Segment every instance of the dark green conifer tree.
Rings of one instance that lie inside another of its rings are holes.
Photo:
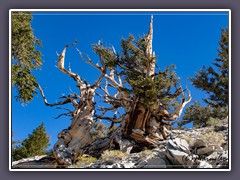
[[[221,34],[221,38],[219,42],[218,59],[217,57],[213,63],[214,66],[211,66],[207,68],[204,66],[201,71],[198,72],[195,76],[196,77],[190,78],[190,79],[195,87],[204,90],[209,96],[208,98],[204,99],[205,102],[210,105],[214,107],[228,107],[229,97],[228,98],[229,88],[229,38],[228,29],[222,29]]]
[[[49,143],[49,136],[46,132],[44,125],[44,123],[43,123],[34,130],[33,131],[31,135],[30,133],[26,139],[22,141],[21,145],[12,150],[12,154],[13,160],[18,160],[24,158],[47,154],[47,148],[50,144]]]
[[[228,29],[221,29],[221,38],[219,42],[218,58],[214,59],[213,65],[207,68],[204,66],[194,77],[190,79],[195,87],[204,91],[208,94],[208,98],[202,99],[207,103],[206,107],[202,106],[199,102],[196,102],[192,105],[187,108],[185,112],[183,117],[183,121],[180,121],[179,124],[181,126],[190,122],[194,122],[193,123],[195,127],[202,127],[207,126],[210,118],[214,118],[221,119],[225,118],[228,114],[229,92],[229,36]]]
[[[11,32],[12,33],[11,40],[11,48],[12,70],[12,86],[17,88],[17,93],[16,100],[22,103],[26,103],[32,100],[34,95],[36,95],[36,88],[37,86],[36,77],[32,75],[32,71],[38,68],[42,65],[41,53],[37,48],[42,46],[40,40],[35,37],[31,24],[33,18],[31,12],[12,12],[11,27],[12,27]]]

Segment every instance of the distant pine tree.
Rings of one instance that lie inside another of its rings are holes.
[[[16,149],[18,147],[21,142],[20,140],[15,140],[13,139],[14,133],[12,130],[12,149]]]
[[[181,126],[186,124],[192,121],[195,127],[202,127],[207,126],[209,121],[210,117],[215,118],[222,119],[226,117],[228,113],[229,93],[229,48],[228,44],[229,40],[229,36],[228,29],[222,29],[221,34],[221,38],[219,42],[218,56],[213,63],[213,67],[211,66],[207,68],[204,66],[194,77],[190,79],[195,87],[203,90],[209,95],[207,99],[202,99],[207,103],[206,107],[202,106],[199,102],[196,102],[192,105],[187,108],[183,117],[183,121],[180,121],[179,124]]]
[[[218,51],[218,56],[213,63],[214,67],[210,66],[209,68],[203,67],[201,71],[196,74],[194,78],[190,78],[190,79],[195,87],[203,90],[206,91],[209,96],[208,98],[204,99],[205,102],[210,105],[214,107],[228,107],[229,97],[228,99],[229,87],[229,46],[228,44],[229,40],[229,36],[228,29],[222,29],[221,36],[221,40],[220,38],[219,45],[220,47]]]
[[[178,122],[178,126],[182,127],[184,125],[188,123],[193,122],[193,126],[198,128],[199,127],[205,127],[209,125],[209,123],[208,123],[211,118],[223,119],[226,117],[226,113],[225,109],[221,108],[222,107],[217,108],[213,108],[209,105],[205,106],[207,107],[202,106],[199,102],[195,101],[194,104],[191,105],[187,107],[183,117],[184,121],[180,121]]]
[[[29,137],[22,141],[21,145],[12,150],[13,161],[18,160],[24,158],[40,155],[43,155],[47,153],[47,148],[50,144],[49,143],[49,136],[46,132],[44,125],[44,123],[43,123],[35,129],[32,134],[31,134],[27,136]]]

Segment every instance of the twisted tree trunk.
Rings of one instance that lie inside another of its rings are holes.
[[[46,105],[49,106],[57,106],[69,103],[73,105],[74,109],[75,110],[61,115],[68,115],[73,118],[69,127],[58,134],[58,140],[54,146],[53,150],[53,154],[59,165],[69,165],[75,162],[77,157],[85,153],[90,155],[99,157],[104,150],[114,147],[124,151],[130,151],[127,147],[132,146],[133,148],[154,147],[157,145],[160,140],[166,139],[165,126],[167,124],[166,120],[172,121],[177,119],[181,114],[184,107],[191,99],[190,93],[187,99],[184,93],[182,100],[174,111],[170,115],[168,112],[160,102],[150,107],[143,104],[140,97],[135,95],[131,96],[123,90],[123,84],[120,76],[115,75],[115,69],[106,66],[101,53],[98,53],[100,59],[101,65],[93,63],[88,56],[86,62],[101,72],[101,74],[95,84],[91,85],[81,79],[79,75],[70,70],[66,70],[64,66],[65,56],[67,48],[76,44],[76,42],[65,46],[62,52],[59,56],[58,65],[59,70],[75,80],[79,89],[79,95],[75,93],[62,97],[64,100],[60,102],[52,104],[48,103],[41,87],[39,86],[40,91]],[[112,121],[112,124],[121,122],[121,125],[107,137],[103,138],[99,138],[93,141],[90,131],[94,118]],[[148,35],[146,37],[147,44],[146,49],[146,56],[153,61],[147,61],[147,63],[145,71],[146,77],[155,78],[155,61],[154,54],[152,51],[153,29],[153,18],[152,16],[150,23]],[[103,114],[95,116],[95,105],[94,98],[98,87],[106,94],[103,97],[107,103],[111,105],[111,107],[101,109]],[[108,91],[108,86],[110,85],[116,88],[118,92],[112,97]],[[179,96],[184,91],[180,88],[178,88],[175,93],[170,96],[173,99]],[[123,107],[125,112],[118,118],[116,118],[117,110],[119,107]],[[104,117],[104,115],[108,110],[115,111],[113,118]],[[104,77],[106,80],[106,84],[105,88],[100,87],[100,83]],[[80,56],[84,59],[80,51],[78,50]]]

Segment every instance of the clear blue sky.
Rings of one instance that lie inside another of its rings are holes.
[[[128,37],[131,32],[135,37],[148,33],[150,16],[154,15],[153,34],[153,49],[158,57],[157,63],[161,69],[171,64],[175,64],[177,68],[176,73],[181,79],[182,85],[190,89],[193,99],[199,101],[207,96],[205,93],[194,88],[188,79],[189,77],[193,77],[195,72],[200,70],[203,65],[210,66],[213,61],[217,56],[218,42],[220,39],[221,28],[228,27],[228,12],[137,12],[133,13],[129,12],[97,13],[82,13],[70,12],[66,13],[54,12],[34,12],[32,26],[35,34],[42,42],[43,47],[40,49],[43,55],[44,62],[41,69],[33,72],[44,91],[49,103],[55,102],[63,94],[68,94],[71,88],[74,92],[76,83],[69,77],[62,73],[55,67],[57,59],[56,50],[59,54],[65,45],[78,40],[77,48],[82,52],[88,54],[94,62],[98,62],[98,59],[91,49],[91,45],[101,40],[106,45],[113,45],[117,51],[120,50],[120,39]],[[69,117],[62,117],[58,119],[53,119],[63,111],[52,107],[45,106],[40,95],[34,98],[32,102],[23,107],[17,102],[13,98],[16,94],[15,88],[12,90],[12,129],[14,132],[14,139],[22,140],[44,121],[47,133],[50,134],[51,148],[57,140],[57,135],[61,130],[66,128],[70,125],[70,121]],[[95,82],[99,75],[99,72],[83,62],[74,47],[67,49],[66,62],[66,67],[70,63],[72,71],[78,73],[84,79],[91,83]]]

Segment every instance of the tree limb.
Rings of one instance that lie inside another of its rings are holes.
[[[63,113],[54,118],[55,119],[57,119],[61,117],[62,116],[67,116],[72,117],[72,113]]]
[[[71,98],[69,96],[63,101],[62,101],[55,103],[52,104],[48,103],[48,102],[40,85],[38,83],[38,88],[40,91],[40,92],[45,104],[46,105],[51,107],[65,104],[70,103],[71,103]]]
[[[123,114],[122,116],[117,119],[116,117],[104,117],[96,116],[97,119],[107,120],[115,123],[119,123],[123,121],[126,114]]]
[[[181,102],[174,112],[169,115],[169,120],[175,120],[180,117],[184,107],[185,107],[185,105],[189,103],[191,100],[192,99],[190,91],[188,89],[188,99],[186,99],[186,95],[184,93],[183,98]]]
[[[65,56],[67,47],[72,46],[76,44],[76,40],[74,43],[69,45],[65,45],[65,46],[62,52],[58,57],[58,63],[57,61],[58,67],[60,70],[62,72],[73,78],[74,80],[80,84],[82,83],[82,81],[81,77],[77,74],[73,73],[71,70],[69,71],[66,70],[64,66],[65,60]]]

